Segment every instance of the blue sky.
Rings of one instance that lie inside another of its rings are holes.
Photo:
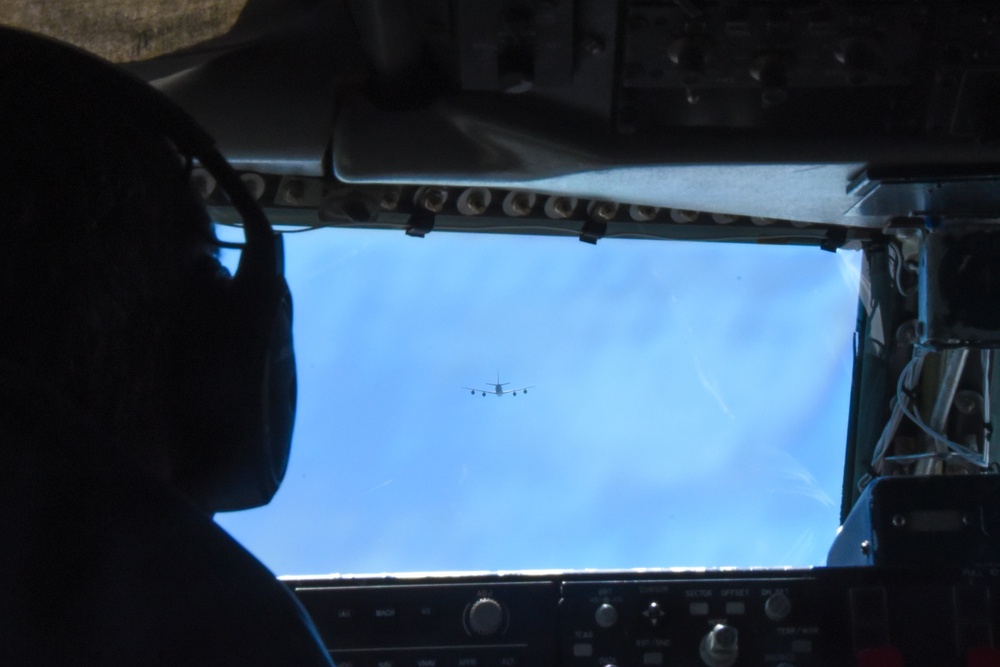
[[[822,563],[837,526],[857,296],[857,253],[827,253],[815,248],[604,239],[594,246],[569,238],[433,233],[422,240],[391,231],[326,229],[286,236],[287,273],[295,300],[295,334],[299,373],[299,406],[292,458],[285,485],[269,507],[216,517],[219,522],[278,574],[364,573],[445,570],[805,565]],[[485,386],[500,372],[502,382],[536,386],[525,396],[472,396],[463,386]]]

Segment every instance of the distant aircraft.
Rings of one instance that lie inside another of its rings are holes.
[[[500,383],[499,374],[498,372],[496,383],[487,383],[488,385],[492,385],[494,389],[486,389],[488,390],[465,387],[462,388],[470,390],[472,395],[480,391],[484,397],[489,393],[494,394],[499,397],[505,394],[511,394],[516,396],[519,391],[526,394],[528,389],[534,387],[533,385],[526,387],[508,390],[502,388],[509,383]]]

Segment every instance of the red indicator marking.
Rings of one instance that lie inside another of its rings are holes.
[[[968,650],[967,654],[966,663],[966,667],[1000,667],[1000,649],[993,647],[977,647]]]

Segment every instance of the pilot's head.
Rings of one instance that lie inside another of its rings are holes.
[[[215,163],[232,199],[246,202],[238,179],[200,130],[165,99],[107,65],[67,47],[13,30],[0,30],[0,203],[0,363],[34,390],[61,402],[115,447],[211,509],[235,509],[267,503],[285,471],[295,399],[295,380],[290,333],[290,299],[281,271],[281,244],[255,207],[255,233],[236,277],[231,279],[216,260],[216,242],[208,216],[189,182],[193,155],[177,146],[190,143],[201,161]],[[74,419],[54,412],[49,420]]]
[[[181,329],[200,286],[218,272],[209,219],[190,188],[186,165],[166,138],[155,136],[110,108],[91,108],[83,101],[41,95],[7,99],[0,109],[0,155],[0,300],[4,325],[0,329],[0,356],[27,369],[52,390],[86,413],[108,436],[166,476],[183,443],[176,434],[171,403],[177,388],[171,384],[170,367],[184,333]]]

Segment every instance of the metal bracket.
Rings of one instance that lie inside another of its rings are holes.
[[[432,212],[422,209],[417,209],[410,217],[405,231],[406,235],[414,237],[422,238],[434,229],[436,215]]]
[[[580,241],[596,245],[597,241],[607,235],[608,225],[606,221],[597,221],[591,220],[584,222],[579,238]]]
[[[925,216],[944,216],[953,218],[994,219],[1000,216],[1000,164],[982,165],[949,165],[941,167],[908,167],[904,168],[870,167],[856,176],[848,185],[846,193],[860,200],[848,211],[847,216],[875,217],[880,216],[910,217]]]
[[[830,252],[835,252],[845,244],[847,240],[847,230],[843,227],[830,227],[827,232],[819,247],[823,250]]]

